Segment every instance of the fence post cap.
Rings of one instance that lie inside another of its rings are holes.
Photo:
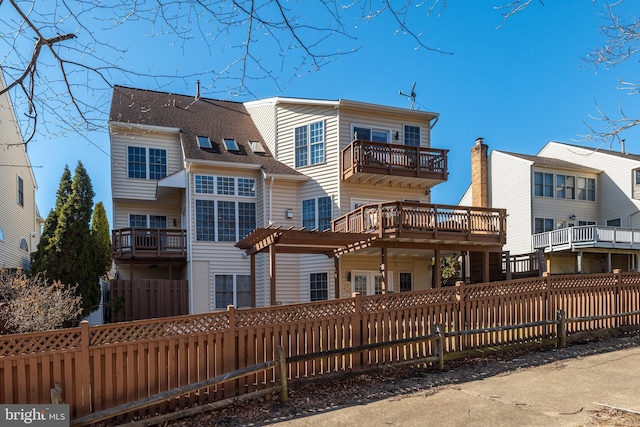
[[[620,269],[614,269],[613,272],[615,274],[619,274],[623,271]]]
[[[549,277],[551,274],[547,271],[546,271],[542,273],[542,277]]]
[[[360,296],[360,293],[358,292],[353,292],[352,295],[352,297],[356,297]]]

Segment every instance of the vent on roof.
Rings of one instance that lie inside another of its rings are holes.
[[[224,138],[223,140],[225,147],[227,151],[240,151],[236,141],[235,139],[230,139]]]
[[[200,148],[211,149],[213,148],[212,144],[209,138],[210,137],[202,136],[198,135],[197,138],[198,143]]]
[[[264,148],[264,147],[260,141],[250,141],[249,144],[253,152],[259,154],[265,154],[266,152]]]

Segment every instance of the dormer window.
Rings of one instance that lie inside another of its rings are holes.
[[[235,139],[230,139],[226,138],[224,139],[223,140],[224,144],[227,151],[240,151],[239,148],[239,147]]]
[[[252,151],[257,154],[265,154],[266,152],[261,142],[257,141],[250,141],[249,144],[250,146]]]
[[[212,149],[213,147],[209,137],[205,136],[202,136],[198,135],[197,138],[198,143],[200,148],[208,149]]]

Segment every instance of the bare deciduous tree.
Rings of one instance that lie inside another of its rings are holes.
[[[11,271],[4,269],[0,269],[0,316],[6,329],[11,332],[20,333],[51,330],[62,327],[66,321],[77,319],[81,312],[81,298],[75,295],[75,289],[64,285],[59,282],[48,283],[43,275],[29,276],[22,271]]]
[[[90,0],[0,0],[0,60],[8,84],[0,92],[11,90],[21,112],[26,143],[39,131],[50,135],[69,130],[88,131],[103,127],[112,85],[146,78],[150,86],[160,88],[177,79],[193,84],[197,75],[210,88],[209,93],[251,94],[251,80],[269,78],[281,90],[283,80],[315,71],[344,55],[357,51],[360,45],[354,35],[358,27],[383,15],[392,14],[398,32],[412,39],[417,47],[438,52],[407,26],[408,15],[430,10],[410,0],[372,2],[355,0],[349,4],[334,0],[314,2],[291,2],[284,0],[140,0],[133,2]],[[159,55],[171,47],[185,52],[185,62],[198,62],[202,69],[185,71],[176,63],[174,72],[168,73],[150,66],[145,69],[132,69],[126,64],[128,46],[140,35],[159,38]],[[190,50],[203,48],[209,52],[209,58],[195,58],[189,55]]]
[[[36,132],[53,136],[71,130],[82,133],[104,127],[112,84],[144,83],[159,89],[178,79],[192,85],[198,77],[210,93],[253,94],[251,87],[255,79],[271,79],[277,89],[282,90],[291,78],[314,72],[341,57],[357,51],[361,43],[356,38],[358,28],[383,16],[391,17],[396,33],[406,36],[419,49],[449,54],[422,39],[420,31],[409,23],[421,22],[435,11],[442,15],[449,0],[406,0],[352,1],[322,0],[314,2],[293,2],[281,0],[139,0],[132,2],[89,0],[0,0],[0,63],[8,85],[0,93],[10,89],[20,115],[25,142],[30,141]],[[624,19],[619,7],[625,0],[611,3],[605,1],[602,31],[606,43],[591,52],[584,60],[595,65],[614,66],[629,59],[637,53],[639,18]],[[177,62],[171,72],[150,65],[144,69],[131,68],[127,61],[129,48],[143,36],[157,38],[159,55],[170,49],[181,51],[190,66],[187,71]],[[638,119],[626,116],[621,110],[618,118],[611,118],[598,110],[597,120],[591,124],[587,138],[614,139],[623,131],[638,124]],[[535,4],[544,5],[543,0],[517,0],[501,3],[497,0],[495,8],[503,17],[502,23]],[[192,51],[203,49],[209,53],[208,57],[193,58]],[[638,83],[621,83],[622,88],[637,92]],[[193,61],[200,65],[200,69],[193,69]]]

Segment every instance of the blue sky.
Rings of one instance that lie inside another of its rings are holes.
[[[432,133],[432,147],[449,149],[449,180],[432,191],[432,203],[457,204],[470,181],[470,149],[477,137],[484,137],[489,148],[534,155],[549,140],[574,143],[587,131],[584,122],[597,113],[595,105],[616,116],[618,101],[622,100],[626,113],[640,117],[639,99],[617,90],[618,79],[637,81],[638,65],[635,59],[610,70],[588,66],[580,59],[603,41],[599,28],[603,3],[580,0],[533,2],[526,10],[511,17],[497,30],[503,18],[492,6],[502,3],[496,1],[448,1],[446,8],[427,17],[422,13],[416,14],[409,23],[426,45],[454,53],[447,55],[416,48],[416,42],[397,30],[390,16],[382,16],[368,23],[348,22],[347,29],[359,26],[351,33],[358,39],[335,47],[347,51],[358,48],[356,52],[342,57],[315,72],[298,77],[288,67],[278,72],[280,89],[269,79],[253,80],[250,85],[254,96],[232,96],[220,85],[213,87],[207,74],[201,74],[204,96],[241,101],[276,96],[329,99],[347,99],[403,107],[409,107],[409,100],[397,93],[401,90],[407,92],[416,81],[416,108],[440,113],[440,118]],[[65,163],[73,170],[81,160],[90,175],[96,193],[95,202],[104,201],[111,225],[110,163],[108,133],[93,132],[85,139],[72,134],[53,139],[39,135],[27,146],[38,184],[37,203],[44,217],[55,204],[55,194]],[[231,52],[211,52],[195,40],[178,46],[165,37],[147,37],[152,29],[138,22],[113,35],[128,44],[128,51],[119,65],[166,74],[191,74],[203,69],[222,69],[228,62]],[[151,79],[116,81],[111,83],[187,94],[194,93],[195,75],[185,80],[177,79],[160,87]],[[637,129],[626,134],[628,151],[639,152]],[[264,50],[264,63],[275,69],[278,65],[269,61],[271,52]],[[603,147],[619,149],[619,145]]]

